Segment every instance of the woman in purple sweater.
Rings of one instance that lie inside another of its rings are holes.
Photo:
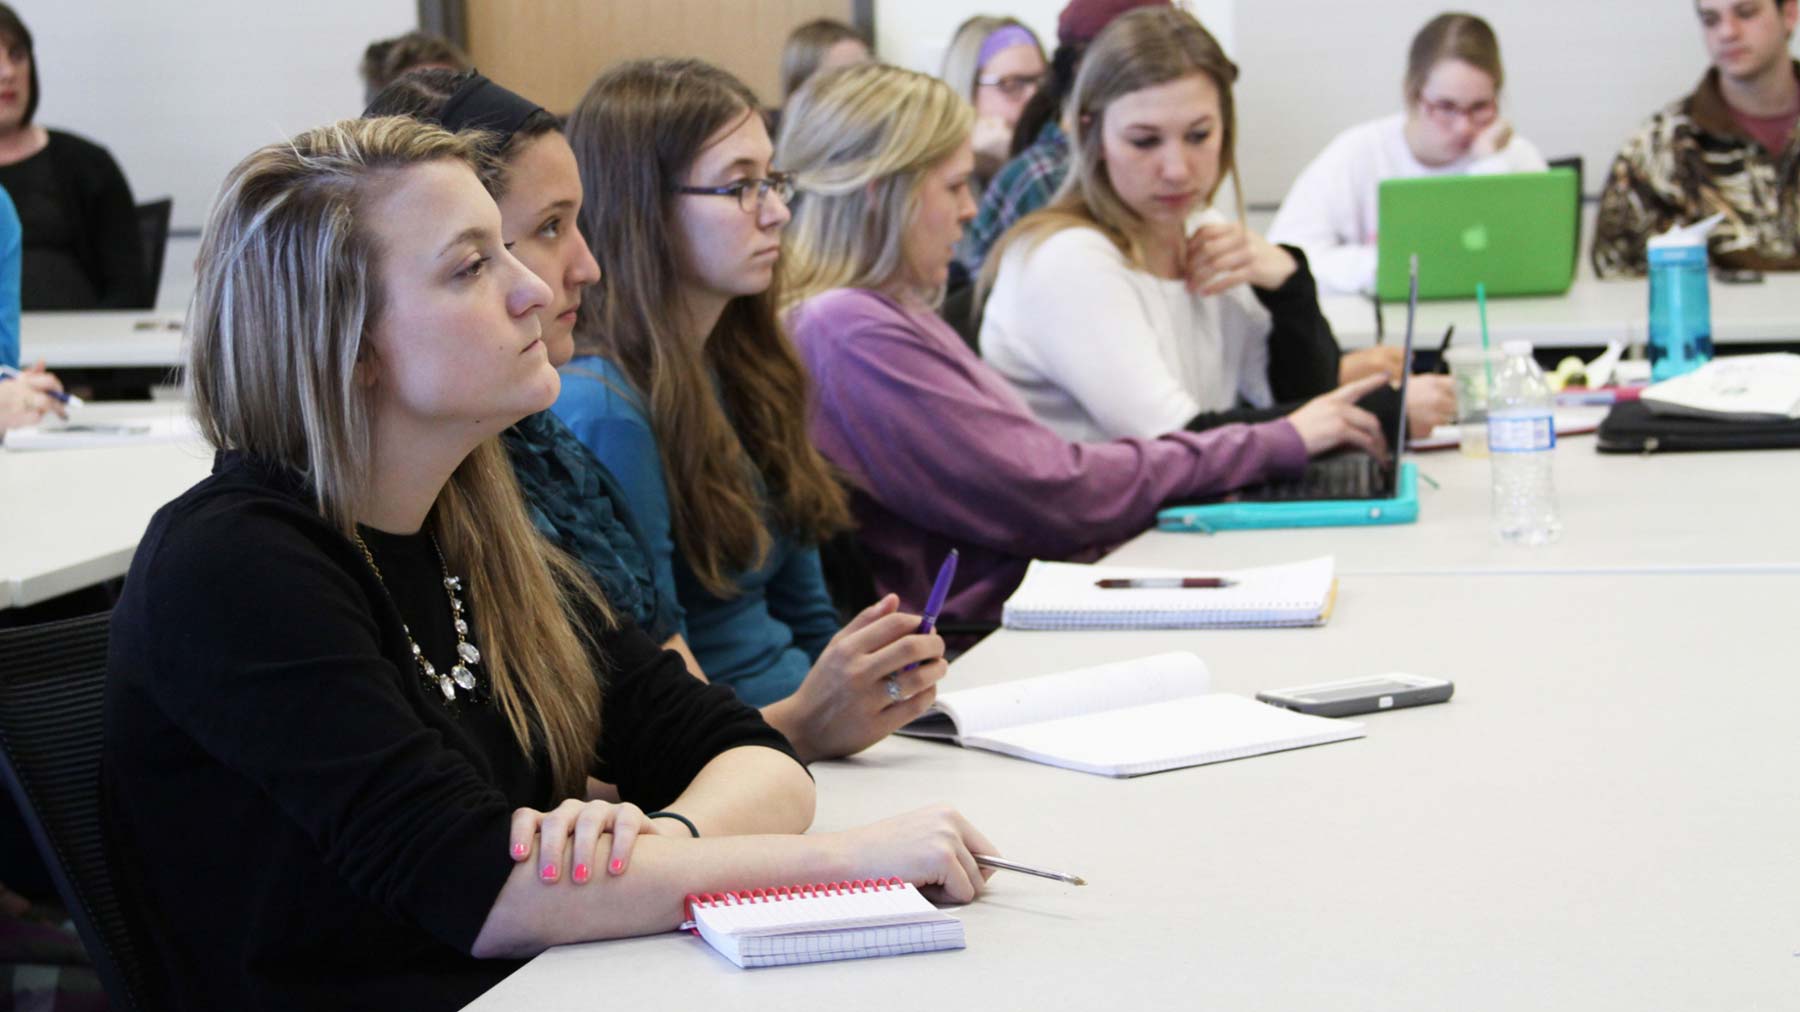
[[[813,440],[853,485],[852,503],[879,590],[918,600],[930,585],[938,561],[953,546],[962,554],[960,577],[944,611],[945,620],[994,620],[1032,558],[1090,561],[1148,526],[1160,504],[1301,473],[1308,456],[1347,444],[1378,451],[1380,435],[1353,401],[1383,381],[1379,375],[1319,397],[1282,420],[1154,438],[1088,443],[1066,441],[1038,422],[1007,381],[979,359],[935,312],[956,243],[976,210],[970,195],[972,111],[937,78],[870,63],[816,78],[792,100],[776,147],[801,192],[785,237],[782,261],[790,330],[816,382]]]

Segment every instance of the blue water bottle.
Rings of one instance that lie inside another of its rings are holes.
[[[1658,382],[1691,372],[1713,358],[1706,235],[1719,218],[1713,218],[1685,228],[1676,228],[1648,240],[1649,286],[1649,324],[1647,352],[1652,368],[1652,380]]]

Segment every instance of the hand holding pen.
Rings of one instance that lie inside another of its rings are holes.
[[[0,430],[36,424],[48,413],[67,418],[66,405],[81,405],[81,400],[64,392],[58,377],[44,369],[43,363],[39,362],[26,370],[0,365]]]
[[[858,614],[830,640],[795,694],[761,708],[764,719],[788,739],[804,762],[858,753],[918,716],[935,701],[935,686],[946,674],[943,639],[930,634],[943,595],[923,619],[900,612],[898,597],[890,593]]]

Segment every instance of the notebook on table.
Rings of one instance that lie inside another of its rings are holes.
[[[1412,267],[1412,294],[1409,298],[1399,392],[1399,407],[1386,434],[1391,456],[1386,463],[1363,451],[1344,451],[1310,460],[1306,472],[1296,479],[1252,485],[1211,501],[1173,505],[1158,512],[1157,527],[1164,531],[1210,533],[1221,530],[1329,526],[1381,525],[1416,522],[1418,514],[1417,475],[1415,466],[1405,460],[1406,399],[1413,358],[1418,275],[1416,260]]]
[[[1415,255],[1429,267],[1420,297],[1473,299],[1479,282],[1490,295],[1558,295],[1569,290],[1576,270],[1579,181],[1573,169],[1561,168],[1543,172],[1479,175],[1436,176],[1382,181],[1378,186],[1377,296],[1388,301],[1408,298],[1408,262]]]
[[[690,894],[686,899],[688,927],[741,969],[964,948],[963,922],[934,908],[911,883],[890,879],[804,885],[714,894]]]
[[[1127,777],[1363,737],[1361,723],[1301,714],[1236,695],[1208,692],[1210,676],[1202,660],[1190,653],[1175,652],[941,694],[931,709],[897,733],[938,739],[1058,767],[1105,776]]]
[[[1033,561],[1020,585],[1003,605],[1003,626],[1019,630],[1123,630],[1317,626],[1327,622],[1335,596],[1335,564],[1332,556],[1297,563],[1208,573],[1233,585],[1214,589],[1152,586],[1110,589],[1101,586],[1101,581],[1164,584],[1191,576],[1190,571]]]
[[[1787,422],[1800,420],[1800,356],[1790,352],[1723,356],[1714,359],[1688,373],[1653,384],[1641,392],[1640,401],[1656,415],[1700,418],[1734,422]]]

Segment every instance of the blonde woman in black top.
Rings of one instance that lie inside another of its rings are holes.
[[[989,846],[958,814],[935,808],[842,833],[800,836],[812,819],[814,786],[783,740],[726,689],[700,683],[628,622],[616,623],[578,563],[550,547],[529,523],[497,433],[552,401],[558,387],[537,323],[550,292],[502,244],[500,213],[477,177],[472,142],[406,117],[342,122],[257,151],[229,175],[202,242],[190,328],[190,380],[203,433],[220,450],[214,474],[157,513],[138,550],[113,621],[103,778],[112,848],[172,1008],[458,1009],[547,945],[670,930],[687,892],[894,874],[967,900],[982,881],[971,855]],[[588,776],[613,786],[624,803],[582,802]],[[693,826],[646,817],[649,809],[676,811]]]

